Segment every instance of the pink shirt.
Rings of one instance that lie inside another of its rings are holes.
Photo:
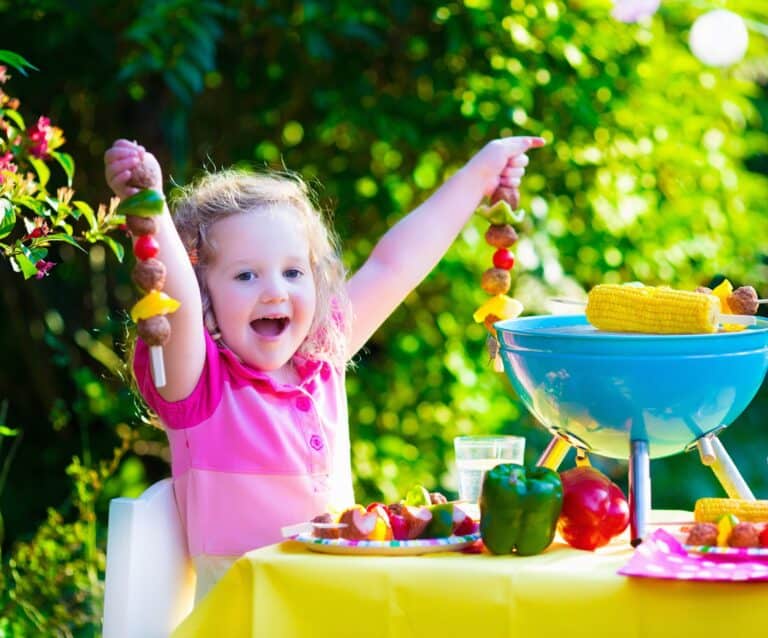
[[[327,363],[294,359],[300,379],[299,386],[279,384],[264,373],[243,364],[231,350],[217,344],[206,331],[206,359],[201,378],[190,396],[178,402],[166,402],[156,391],[150,373],[148,347],[138,339],[133,366],[142,396],[165,424],[171,450],[171,463],[177,501],[186,528],[190,554],[237,556],[249,550],[281,540],[280,527],[306,521],[323,512],[353,504],[348,421],[343,373]]]

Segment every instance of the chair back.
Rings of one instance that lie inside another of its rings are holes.
[[[171,479],[164,479],[151,486],[138,498],[116,498],[111,500],[109,512],[104,609],[103,638],[167,638],[191,610],[194,602],[195,576],[177,506]]]

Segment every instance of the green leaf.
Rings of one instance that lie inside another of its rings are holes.
[[[51,154],[54,159],[58,162],[63,169],[67,177],[67,185],[71,188],[75,168],[75,164],[72,156],[66,153],[54,151]]]
[[[201,72],[196,69],[194,65],[182,58],[177,61],[176,66],[177,73],[191,89],[194,94],[199,93],[203,88],[203,77]]]
[[[180,79],[176,74],[169,71],[167,71],[163,74],[163,78],[166,84],[171,91],[182,104],[186,106],[190,104],[192,99],[192,94],[190,90]]]
[[[123,245],[119,243],[110,237],[104,235],[103,240],[110,247],[117,258],[118,262],[122,263],[124,256],[125,251]]]
[[[73,236],[73,229],[72,225],[62,220],[58,220],[56,224],[56,228],[61,228],[63,232],[69,236]]]
[[[39,200],[29,196],[22,196],[14,199],[14,203],[17,205],[23,206],[31,210],[41,216],[47,215],[47,210],[45,207],[44,203]]]
[[[19,430],[10,428],[4,425],[0,424],[0,436],[4,436],[9,437],[15,436],[19,434]]]
[[[98,226],[95,213],[90,205],[83,201],[78,200],[72,202],[72,204],[76,210],[84,216],[88,222],[90,229],[95,230]],[[80,216],[77,214],[76,218]]]
[[[41,190],[45,188],[50,178],[50,170],[43,160],[38,159],[30,156],[29,161],[37,173]]]
[[[143,217],[149,217],[159,215],[163,212],[164,206],[164,199],[162,195],[156,191],[151,189],[145,189],[126,199],[121,202],[117,209],[118,214],[131,215]]]
[[[15,226],[16,222],[16,215],[11,201],[4,197],[0,199],[0,239],[7,237],[11,233]]]
[[[23,118],[18,111],[11,109],[0,109],[0,115],[9,119],[16,125],[19,130],[24,131],[26,127],[25,128],[25,123]]]
[[[16,248],[29,258],[33,263],[33,264],[47,256],[48,252],[47,248],[41,246],[31,247],[24,244],[20,241],[16,241]]]
[[[20,55],[14,52],[7,50],[0,50],[0,62],[7,64],[13,67],[25,76],[27,75],[25,68],[29,68],[34,70],[38,70],[37,68]]]
[[[48,241],[58,241],[67,243],[75,247],[84,252],[86,252],[78,243],[74,238],[69,235],[65,233],[54,233],[46,236],[45,239]]]
[[[37,269],[35,265],[25,253],[18,253],[11,258],[20,272],[21,272],[26,280],[37,275]]]

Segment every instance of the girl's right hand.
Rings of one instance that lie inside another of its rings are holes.
[[[142,180],[147,175],[147,183],[143,187],[152,189],[162,193],[162,173],[156,158],[137,143],[123,139],[118,139],[106,152],[104,157],[106,181],[115,194],[122,199],[129,197],[141,190],[133,182],[136,170],[141,166]]]

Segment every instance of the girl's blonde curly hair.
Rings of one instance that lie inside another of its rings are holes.
[[[316,309],[307,337],[298,350],[298,354],[307,358],[327,361],[342,369],[348,361],[347,344],[350,308],[345,285],[346,273],[340,255],[337,238],[317,206],[307,184],[298,176],[289,172],[257,172],[249,170],[233,168],[214,172],[206,172],[189,185],[176,188],[170,198],[175,226],[190,256],[200,287],[206,328],[214,335],[218,332],[205,277],[206,269],[216,252],[208,238],[210,229],[216,222],[231,216],[266,211],[276,214],[296,214],[307,235],[310,251],[310,262],[316,289]]]

